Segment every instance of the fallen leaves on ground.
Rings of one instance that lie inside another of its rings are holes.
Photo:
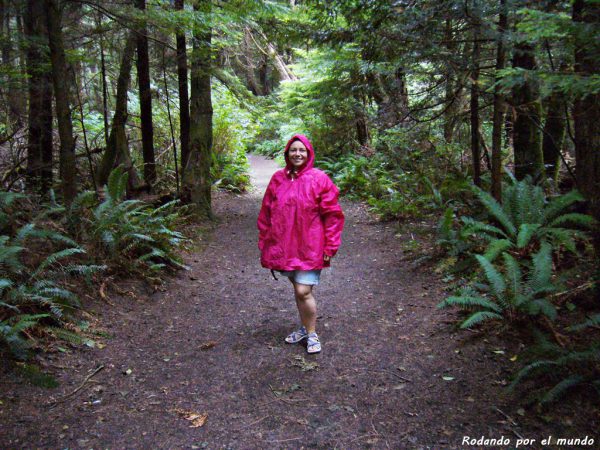
[[[192,411],[185,410],[177,408],[170,411],[174,412],[184,419],[191,422],[190,428],[197,428],[202,427],[205,423],[208,417],[208,413],[199,413]]]

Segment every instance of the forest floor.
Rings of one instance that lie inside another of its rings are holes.
[[[433,265],[414,264],[431,240],[427,223],[415,222],[402,225],[379,223],[358,203],[342,201],[347,220],[341,249],[315,291],[319,309],[318,330],[324,347],[321,354],[308,356],[303,345],[287,345],[282,339],[299,324],[291,286],[285,279],[276,281],[260,266],[255,223],[263,190],[276,165],[262,157],[252,157],[254,188],[248,195],[217,194],[213,202],[218,221],[186,258],[190,270],[177,273],[158,291],[143,283],[123,280],[107,292],[109,298],[87,305],[105,335],[96,348],[69,349],[40,356],[37,362],[61,383],[55,390],[29,385],[9,367],[0,368],[0,448],[434,448],[472,448],[486,445],[467,445],[465,438],[505,439],[514,449],[519,438],[536,440],[519,448],[542,448],[542,439],[597,437],[600,419],[578,414],[577,406],[561,407],[542,413],[524,405],[505,389],[521,347],[490,334],[455,330],[455,312],[435,308],[446,294],[444,284]]]

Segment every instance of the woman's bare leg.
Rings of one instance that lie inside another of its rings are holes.
[[[317,308],[316,301],[312,293],[313,286],[309,285],[300,284],[292,281],[293,284],[296,302],[301,321],[308,333],[316,332]]]

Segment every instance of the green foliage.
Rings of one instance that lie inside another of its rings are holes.
[[[1,211],[5,218],[4,230],[8,233],[0,236],[0,341],[5,346],[19,359],[27,358],[32,332],[49,333],[49,329],[59,330],[71,320],[71,311],[79,307],[79,298],[68,286],[64,279],[79,274],[83,274],[88,277],[104,269],[103,266],[91,265],[80,259],[87,253],[73,239],[63,233],[37,223],[41,218],[46,219],[47,214],[41,214],[36,218],[25,217],[25,213],[13,215],[7,213],[13,201],[24,196],[2,195]],[[54,333],[58,339],[64,339],[66,334]],[[22,224],[25,218],[31,221]]]
[[[249,114],[241,109],[229,91],[222,89],[215,90],[219,106],[214,115],[213,132],[213,162],[211,168],[211,175],[214,185],[222,189],[239,193],[243,192],[250,186],[249,165],[246,155],[246,149],[249,142],[254,137],[253,123]]]
[[[551,403],[558,400],[570,390],[576,387],[591,387],[600,397],[600,343],[597,339],[587,346],[582,348],[578,348],[574,346],[564,347],[553,342],[544,333],[536,332],[536,344],[530,347],[527,351],[530,361],[517,372],[509,388],[514,389],[526,380],[535,378],[535,396],[542,405]],[[580,331],[588,329],[593,326],[595,322],[585,322],[572,327],[572,331]]]
[[[489,261],[493,261],[504,252],[508,251],[524,256],[529,255],[545,241],[551,243],[554,252],[565,250],[577,254],[576,242],[587,238],[581,229],[592,229],[595,225],[594,219],[588,215],[572,212],[572,207],[584,199],[576,190],[551,198],[547,198],[542,188],[533,184],[529,179],[515,181],[503,188],[502,204],[498,203],[490,194],[474,186],[474,191],[482,206],[484,206],[486,215],[480,220],[469,217],[461,217],[463,227],[455,236],[456,242],[468,240],[472,241],[474,247],[484,245],[483,253]]]
[[[93,209],[84,226],[93,241],[93,245],[100,255],[105,258],[111,267],[127,269],[138,269],[142,272],[147,271],[155,272],[168,267],[185,268],[176,252],[186,237],[173,229],[180,216],[176,209],[178,201],[172,201],[156,208],[138,200],[128,200],[124,199],[128,175],[120,166],[111,172],[105,191],[105,199]]]
[[[556,314],[556,308],[547,298],[548,294],[558,291],[558,286],[552,279],[552,260],[550,244],[544,242],[541,247],[524,266],[529,268],[527,273],[523,276],[523,268],[515,258],[506,252],[502,254],[504,262],[502,271],[485,257],[481,255],[475,256],[485,276],[487,283],[480,285],[478,292],[466,291],[461,295],[449,297],[439,304],[439,308],[454,306],[471,312],[468,318],[461,324],[461,328],[469,328],[484,321],[492,319],[504,319],[509,321],[543,315],[554,321]]]

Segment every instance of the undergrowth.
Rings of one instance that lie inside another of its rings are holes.
[[[472,188],[480,205],[475,207],[474,214],[457,217],[453,208],[447,208],[440,222],[438,244],[462,270],[466,267],[479,269],[471,272],[471,283],[440,303],[439,308],[458,307],[466,313],[460,328],[472,328],[484,322],[506,324],[517,330],[536,329],[536,342],[525,339],[524,365],[515,375],[510,388],[515,389],[527,379],[536,379],[535,397],[540,404],[546,405],[558,399],[576,386],[589,386],[600,394],[600,342],[598,333],[589,332],[600,322],[597,303],[591,306],[590,318],[582,323],[577,323],[582,315],[587,314],[590,306],[583,301],[578,305],[576,299],[563,300],[576,291],[582,299],[593,294],[594,280],[579,276],[573,277],[575,267],[582,267],[582,262],[593,259],[588,231],[597,226],[593,218],[577,211],[583,197],[576,191],[550,197],[529,179],[518,181],[512,178],[503,188],[502,202],[498,202],[482,189]],[[460,261],[472,261],[466,265],[459,265]]]
[[[110,175],[102,201],[96,200],[95,193],[86,191],[79,194],[69,207],[60,204],[51,192],[47,203],[36,204],[29,195],[0,191],[0,346],[8,350],[15,358],[24,360],[48,338],[62,340],[77,344],[94,345],[83,331],[77,319],[77,310],[83,307],[73,280],[74,276],[91,287],[109,273],[132,273],[155,280],[161,270],[185,268],[176,251],[187,239],[175,229],[181,217],[181,209],[175,200],[157,208],[138,200],[125,199],[127,175],[123,169],[117,168]]]

